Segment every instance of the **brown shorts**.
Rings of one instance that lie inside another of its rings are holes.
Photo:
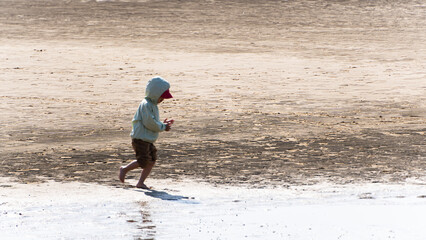
[[[154,164],[157,159],[157,150],[154,144],[138,139],[132,139],[132,145],[134,150],[136,154],[136,158],[138,163],[141,168],[145,168],[150,162]]]

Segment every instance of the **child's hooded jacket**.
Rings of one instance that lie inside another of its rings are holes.
[[[141,102],[133,118],[132,123],[133,128],[130,136],[135,139],[139,139],[148,142],[153,143],[157,140],[159,133],[166,129],[166,124],[160,121],[159,112],[157,104],[158,100],[163,93],[170,88],[170,84],[167,81],[160,77],[156,77],[152,79],[147,83],[145,95],[146,95],[145,99]]]

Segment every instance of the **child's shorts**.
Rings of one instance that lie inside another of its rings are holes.
[[[157,150],[153,143],[151,143],[138,139],[132,139],[132,146],[136,154],[136,158],[138,163],[141,168],[145,168],[148,164],[149,163],[154,163],[157,159]]]

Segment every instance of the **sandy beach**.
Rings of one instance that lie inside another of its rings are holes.
[[[392,206],[410,206],[401,219],[415,219],[425,206],[426,185],[426,5],[418,1],[206,1],[90,1],[68,0],[25,1],[0,0],[0,179],[1,229],[10,239],[42,218],[30,217],[21,224],[17,224],[25,213],[11,218],[10,212],[33,211],[38,214],[49,209],[49,197],[60,193],[62,187],[74,193],[70,205],[64,204],[60,198],[44,216],[49,221],[63,221],[54,211],[73,211],[73,204],[91,207],[99,216],[87,221],[101,225],[105,216],[98,204],[107,204],[110,212],[149,212],[158,229],[150,235],[139,228],[144,219],[108,219],[108,224],[130,229],[127,236],[115,231],[93,232],[83,227],[75,232],[62,233],[65,239],[94,239],[98,236],[127,239],[174,239],[173,232],[181,238],[200,239],[194,228],[185,236],[176,228],[159,224],[167,219],[163,211],[173,211],[182,202],[196,201],[206,208],[216,207],[235,196],[227,188],[240,193],[242,199],[251,199],[253,191],[281,201],[258,200],[253,214],[245,212],[242,204],[234,214],[248,214],[254,225],[268,218],[257,211],[263,208],[278,208],[277,213],[295,212],[287,197],[309,186],[309,201],[318,201],[318,214],[341,201],[352,215],[355,207],[364,204],[364,197],[350,191],[352,185],[361,193],[383,196],[380,185],[392,193],[388,203],[375,196],[370,202],[392,212]],[[125,186],[117,180],[118,167],[134,159],[130,136],[132,117],[144,95],[146,82],[158,74],[169,81],[174,98],[159,105],[161,118],[176,119],[172,132],[162,133],[156,145],[159,150],[159,161],[146,183],[156,190],[194,199],[159,199],[131,187],[139,176],[137,170],[129,174]],[[400,232],[392,222],[383,222],[379,238],[371,227],[360,238],[349,224],[340,226],[341,239],[380,239],[384,236],[399,239],[418,239],[425,233],[420,227],[408,238],[404,226]],[[213,224],[207,239],[244,239],[236,227],[220,234],[220,226]],[[290,227],[288,239],[312,239],[304,227],[310,227],[300,219]],[[261,232],[270,239],[282,239],[283,229],[277,216],[268,224],[276,226]],[[342,188],[343,194],[332,201],[326,201],[315,193],[328,190],[325,186]],[[42,231],[33,239],[57,239],[63,228],[51,227],[52,236]],[[209,215],[203,215],[204,207],[180,212],[184,219],[190,219],[188,212],[194,212],[196,219],[205,220]],[[327,235],[335,221],[330,217],[321,239],[338,239],[339,235]],[[13,197],[27,192],[39,197],[29,200]],[[31,201],[40,202],[43,208],[31,209]],[[221,193],[216,202],[211,199],[215,190]],[[241,220],[231,218],[226,223],[243,224]],[[97,204],[92,191],[101,192]],[[302,200],[295,204],[309,212]],[[251,231],[248,239],[262,239]],[[232,206],[226,204],[220,211],[226,212]],[[71,216],[68,226],[78,217]],[[309,222],[313,226],[322,225],[318,222]],[[29,239],[23,235],[17,239]]]

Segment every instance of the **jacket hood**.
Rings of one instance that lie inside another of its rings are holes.
[[[147,98],[148,98],[155,104],[157,104],[158,100],[164,92],[170,88],[170,84],[167,81],[160,77],[155,77],[148,81],[145,93],[146,97]]]

